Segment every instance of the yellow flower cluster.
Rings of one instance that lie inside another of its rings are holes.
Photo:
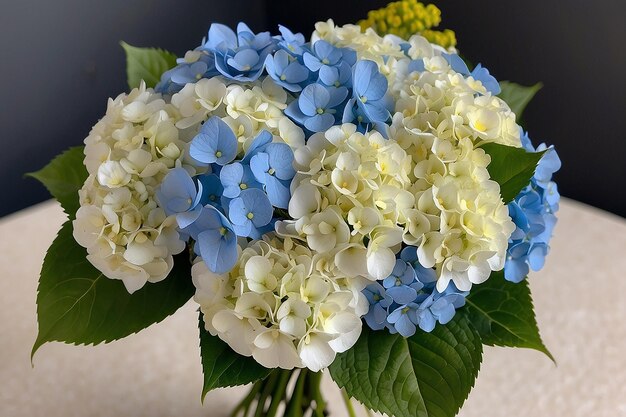
[[[416,0],[401,0],[389,4],[385,7],[377,10],[370,11],[367,18],[358,22],[362,30],[372,28],[381,35],[390,34],[396,35],[402,38],[407,39],[411,36],[418,33],[425,37],[431,42],[442,46],[445,48],[450,48],[456,46],[456,38],[454,32],[450,30],[439,31],[431,29],[440,25],[441,19],[441,11],[433,4],[426,5]]]
[[[456,39],[455,32],[449,29],[446,29],[442,31],[428,29],[421,32],[420,31],[420,35],[427,39],[430,42],[441,46],[447,49],[455,47],[457,43]]]

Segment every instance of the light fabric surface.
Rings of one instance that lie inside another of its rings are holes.
[[[209,394],[203,407],[200,402],[202,375],[199,360],[195,305],[191,302],[166,320],[124,340],[94,347],[71,346],[58,343],[46,344],[38,352],[31,368],[30,351],[36,335],[36,288],[39,271],[45,252],[65,218],[58,204],[47,202],[0,220],[0,322],[2,326],[0,341],[0,416],[65,416],[197,416],[218,417],[227,416],[231,407],[242,395],[242,389],[220,390]],[[563,200],[552,248],[545,270],[530,277],[538,320],[544,340],[558,362],[558,367],[539,352],[520,349],[486,348],[481,372],[474,389],[460,414],[464,417],[561,417],[612,417],[626,415],[626,310],[623,298],[626,294],[626,220],[572,201]],[[327,391],[331,405],[331,417],[346,416],[337,389],[327,380]]]

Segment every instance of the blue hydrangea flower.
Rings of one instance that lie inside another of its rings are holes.
[[[248,189],[242,191],[239,196],[230,201],[229,208],[229,217],[232,222],[235,231],[238,236],[246,237],[250,237],[254,239],[258,239],[262,236],[258,230],[272,221],[273,208],[266,194],[262,191],[258,189]]]
[[[522,136],[522,145],[527,151],[532,152],[546,150],[537,167],[534,176],[526,187],[508,204],[509,215],[517,227],[510,237],[504,271],[505,278],[512,282],[520,282],[526,277],[530,270],[538,271],[544,266],[545,258],[549,250],[549,244],[556,222],[556,214],[560,197],[555,183],[551,180],[553,174],[561,167],[561,162],[553,147],[549,148],[542,144],[535,149],[525,132]]]
[[[218,208],[220,208],[221,198],[223,194],[224,189],[220,180],[220,177],[214,174],[204,174],[197,177],[198,182],[201,186],[200,190],[201,198],[200,200],[202,205],[209,204]]]
[[[283,49],[296,56],[300,56],[304,53],[305,39],[303,34],[299,33],[294,34],[291,30],[279,24],[279,30],[283,38],[278,42],[278,46]]]
[[[310,84],[303,89],[298,99],[293,101],[285,110],[285,114],[293,120],[313,132],[321,132],[326,130],[335,124],[336,120],[337,107],[343,103],[348,94],[348,90],[344,87],[336,88],[327,88],[320,84]]]
[[[489,72],[487,68],[485,68],[479,63],[470,74],[475,80],[481,81],[482,84],[486,89],[489,92],[493,95],[497,95],[501,93],[501,88],[496,78],[492,76]]]
[[[417,312],[419,308],[419,305],[415,303],[410,303],[406,305],[399,306],[388,315],[387,320],[389,324],[393,325],[394,329],[404,337],[409,337],[414,335],[417,329],[416,325],[419,324],[417,316]]]
[[[366,123],[381,124],[390,119],[393,102],[387,94],[388,82],[385,76],[379,72],[378,66],[375,62],[367,60],[361,60],[353,67],[353,96],[348,102],[343,114],[343,122],[345,123],[354,121],[355,119],[360,123]]]
[[[263,71],[266,57],[276,49],[276,40],[270,36],[269,32],[254,34],[250,28],[243,23],[239,23],[236,34],[231,28],[221,24],[212,24],[209,30],[207,41],[201,48],[212,52],[215,56],[215,65],[220,74],[227,78],[242,82],[247,82],[257,80]]]
[[[417,71],[418,72],[424,72],[425,70],[425,64],[423,59],[416,59],[418,60],[413,60],[409,63],[408,67],[408,71],[409,73]]]
[[[347,62],[343,62],[339,65],[334,67],[326,66],[321,67],[319,71],[319,82],[329,87],[334,87],[336,88],[341,87],[352,88],[352,69]]]
[[[242,191],[251,188],[261,188],[261,184],[255,180],[253,173],[248,165],[244,165],[238,162],[234,162],[223,167],[220,172],[220,180],[223,187],[224,187],[223,196],[230,199],[238,197]]]
[[[178,65],[162,74],[161,79],[155,88],[156,91],[163,94],[173,94],[181,90],[184,85],[188,83],[194,83],[203,78],[209,78],[220,75],[215,66],[215,58],[213,53],[204,50],[196,62],[187,62],[183,57],[177,60]]]
[[[281,208],[287,208],[291,197],[289,185],[295,174],[292,164],[294,157],[292,150],[288,145],[281,143],[271,143],[264,147],[262,152],[258,152],[250,159],[250,167],[257,181],[263,185],[272,205]]]
[[[191,157],[200,163],[209,164],[215,163],[222,166],[234,160],[237,154],[237,149],[238,145],[236,136],[229,126],[217,116],[214,116],[205,122],[198,134],[192,139],[189,152]]]
[[[436,290],[437,275],[433,268],[425,268],[419,264],[416,247],[409,246],[403,249],[391,275],[382,281],[382,285],[378,282],[368,286],[363,292],[370,304],[369,312],[363,318],[372,329],[379,330],[385,327],[392,333],[399,333],[406,337],[413,335],[419,327],[422,331],[431,332],[437,323],[446,324],[453,318],[457,309],[463,306],[468,292],[460,292],[452,282],[442,293]]]
[[[510,245],[507,251],[508,257],[504,269],[505,278],[510,281],[515,282],[520,282],[528,275],[530,268],[529,269],[528,255],[530,247],[530,243],[528,242],[521,241],[515,244]]]
[[[202,205],[202,185],[200,182],[196,183],[185,169],[181,168],[173,168],[166,176],[156,191],[156,198],[160,207],[162,207],[167,215],[176,215],[178,225],[182,228],[186,227],[198,218]]]
[[[159,204],[168,216],[174,214],[185,212],[194,209],[199,203],[199,198],[200,194],[195,183],[187,171],[183,168],[174,168],[166,175],[161,184],[156,191],[156,197]]]
[[[386,327],[386,321],[388,313],[388,308],[392,305],[393,301],[389,295],[387,295],[383,286],[376,282],[369,285],[363,290],[363,292],[370,304],[370,308],[368,312],[364,317],[364,319],[373,330],[380,330]]]
[[[267,145],[271,143],[273,137],[271,133],[266,130],[263,130],[253,139],[250,145],[246,151],[243,158],[241,162],[245,164],[249,164],[252,157],[258,153],[263,151]]]
[[[338,48],[323,40],[319,40],[314,43],[310,52],[304,52],[303,57],[304,64],[310,71],[315,72],[319,71],[322,66],[336,66],[344,62],[351,66],[356,62],[356,53],[354,50],[347,48]]]
[[[416,300],[417,296],[417,292],[424,286],[421,282],[417,281],[415,271],[408,263],[402,260],[398,259],[390,276],[383,280],[383,285],[386,290],[387,295],[389,295],[393,301],[400,305],[407,304]]]
[[[420,303],[420,307],[417,312],[417,324],[424,331],[429,332],[433,330],[437,322],[441,324],[447,324],[454,317],[456,310],[465,305],[465,298],[468,293],[458,291],[452,283],[443,293],[435,291]]]
[[[232,225],[229,221],[221,212],[211,205],[208,205],[203,207],[199,216],[193,223],[182,231],[196,240],[195,251],[203,260],[211,271],[215,273],[220,274],[230,271],[236,263],[238,256],[237,241],[237,237]]]
[[[309,70],[303,65],[299,63],[297,59],[293,58],[290,54],[283,50],[279,50],[273,55],[268,55],[265,62],[265,66],[268,74],[277,84],[292,92],[298,92],[302,90],[302,86],[300,84],[309,78]]]
[[[178,66],[172,71],[170,79],[173,82],[180,85],[184,85],[188,83],[193,83],[197,81],[202,78],[207,71],[208,68],[206,63],[201,61],[200,61],[189,64],[186,64]]]
[[[469,69],[463,59],[457,54],[452,54],[442,53],[442,57],[449,63],[452,69],[458,73],[465,75],[469,75],[470,73]]]

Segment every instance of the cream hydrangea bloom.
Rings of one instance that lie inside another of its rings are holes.
[[[358,133],[354,125],[349,124],[333,127],[324,134],[313,135],[306,146],[295,152],[295,163],[299,173],[292,185],[293,197],[288,211],[295,220],[279,223],[277,230],[282,235],[305,240],[308,246],[318,251],[336,250],[336,266],[346,276],[362,276],[374,281],[386,278],[391,272],[402,243],[418,247],[419,261],[426,267],[434,267],[439,274],[438,289],[442,292],[452,280],[460,290],[469,290],[472,284],[485,281],[493,270],[502,269],[509,236],[514,228],[500,194],[499,185],[490,179],[486,167],[491,159],[468,137],[460,139],[441,139],[431,133],[426,134],[406,127],[401,113],[397,113],[393,120],[390,138],[385,140],[379,132]]]
[[[237,264],[229,273],[220,275],[211,272],[201,260],[192,267],[193,282],[197,289],[194,299],[200,305],[206,328],[213,335],[217,335],[239,354],[252,357],[264,367],[290,369],[304,366],[316,372],[330,365],[338,352],[346,351],[355,343],[361,332],[361,316],[368,311],[368,303],[362,293],[364,282],[357,279],[346,279],[333,264],[334,250],[320,254],[289,238],[281,239],[267,235],[264,241],[253,241],[242,250]]]
[[[295,148],[304,145],[304,132],[282,113],[288,98],[286,92],[269,78],[249,85],[227,84],[225,80],[217,77],[188,84],[169,99],[149,89],[142,83],[140,87],[109,101],[106,114],[92,129],[85,141],[85,164],[89,173],[89,178],[80,192],[81,207],[74,222],[74,236],[78,243],[87,248],[89,261],[108,277],[122,280],[130,293],[141,288],[147,282],[157,282],[165,278],[173,267],[173,256],[184,249],[185,244],[179,237],[175,217],[168,217],[155,199],[155,191],[169,170],[176,167],[183,167],[193,174],[198,173],[196,163],[187,156],[188,143],[198,132],[203,122],[212,116],[219,116],[234,130],[239,142],[239,151],[243,152],[260,131],[267,130],[275,136],[275,141],[282,141]]]
[[[157,282],[165,278],[173,267],[173,255],[181,252],[186,244],[179,239],[175,218],[168,218],[155,200],[154,191],[169,169],[176,166],[184,166],[193,171],[193,167],[185,158],[186,143],[182,140],[175,125],[179,119],[179,112],[142,83],[140,87],[109,101],[106,114],[94,127],[85,141],[85,164],[90,176],[79,193],[81,206],[73,223],[73,233],[76,241],[87,249],[89,261],[109,278],[122,280],[128,291],[132,293],[142,287],[147,282]]]
[[[489,141],[520,148],[520,128],[513,113],[504,101],[490,94],[479,80],[456,72],[443,54],[453,52],[432,44],[418,34],[405,41],[393,36],[380,37],[372,30],[362,31],[355,25],[336,26],[330,21],[317,23],[312,39],[323,39],[337,46],[355,48],[358,58],[376,62],[388,81],[388,92],[395,103],[395,113],[386,140],[379,132],[357,133],[355,125],[334,126],[324,133],[313,135],[304,148],[297,150],[295,156],[298,173],[292,185],[293,198],[288,211],[296,222],[279,224],[279,232],[318,245],[321,237],[335,239],[340,247],[337,264],[346,275],[359,274],[373,280],[385,278],[391,272],[401,243],[418,247],[418,259],[425,267],[435,267],[439,276],[437,287],[442,292],[452,280],[460,290],[469,290],[472,284],[485,281],[493,270],[502,270],[508,239],[514,228],[500,194],[499,185],[490,179],[486,168],[491,159],[478,146]],[[318,226],[321,217],[329,217],[328,210],[339,213],[350,231],[350,240],[334,238],[343,235],[342,228],[326,221]],[[322,228],[327,228],[334,233],[320,235]],[[415,60],[421,61],[423,68],[416,70]],[[402,51],[408,48],[408,58]]]

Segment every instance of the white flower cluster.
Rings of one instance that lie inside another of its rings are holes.
[[[503,100],[490,94],[482,83],[471,76],[465,76],[453,70],[450,64],[441,54],[455,52],[430,43],[423,37],[414,34],[408,41],[408,57],[401,46],[407,42],[391,34],[381,37],[371,28],[362,33],[358,25],[335,26],[331,19],[326,22],[318,22],[311,38],[325,40],[339,47],[348,47],[355,50],[359,59],[367,59],[377,63],[381,73],[385,75],[389,83],[389,91],[396,103],[396,109],[409,119],[404,121],[405,125],[410,128],[432,133],[441,138],[456,138],[470,137],[474,140],[496,142],[515,147],[521,147],[520,127],[516,122],[515,115]],[[411,60],[424,60],[424,71],[409,71]]]
[[[178,111],[142,83],[140,87],[109,101],[106,114],[92,129],[85,141],[85,164],[90,176],[79,193],[81,206],[73,223],[75,240],[88,250],[88,260],[108,277],[122,280],[131,294],[148,282],[157,282],[165,278],[174,265],[172,255],[181,252],[186,245],[179,238],[174,218],[168,218],[154,199],[154,191],[170,168],[183,164],[186,144],[179,136],[179,130],[174,126],[178,119]]]
[[[317,22],[311,38],[312,44],[317,40],[324,40],[338,47],[347,47],[356,51],[359,59],[366,59],[376,62],[383,67],[388,59],[392,59],[392,61],[406,57],[406,56],[400,45],[405,41],[397,36],[393,35],[379,36],[372,28],[368,28],[363,32],[360,26],[351,24],[347,24],[343,26],[335,26],[334,21],[330,19],[325,22]]]
[[[460,139],[469,138],[476,144],[487,142],[496,142],[508,146],[521,147],[520,127],[516,122],[516,117],[507,104],[501,99],[488,93],[484,85],[472,77],[455,72],[441,54],[423,58],[424,71],[414,71],[409,73],[409,60],[405,59],[397,62],[390,85],[390,92],[394,97],[396,105],[395,110],[403,115],[402,125],[416,133],[432,135],[441,139],[451,140],[454,146]]]
[[[459,290],[469,290],[472,284],[484,282],[493,270],[503,269],[508,240],[514,226],[501,199],[499,185],[490,179],[486,168],[491,159],[477,146],[486,141],[520,147],[520,129],[510,108],[500,99],[490,95],[481,82],[453,70],[442,50],[417,35],[410,39],[409,58],[402,54],[398,38],[392,36],[380,37],[372,31],[360,32],[356,26],[335,27],[331,22],[317,24],[313,37],[356,49],[359,58],[375,60],[389,81],[389,92],[396,103],[388,141],[378,132],[358,133],[354,125],[337,126],[310,138],[306,145],[295,152],[298,175],[292,184],[293,197],[288,211],[295,221],[279,223],[278,230],[283,235],[305,239],[312,250],[321,251],[337,248],[336,266],[347,276],[363,276],[373,280],[386,278],[391,272],[402,243],[418,247],[419,262],[426,267],[435,267],[439,277],[437,287],[442,292],[452,280]],[[410,67],[412,60],[423,59],[423,68]],[[382,53],[389,57],[383,62]]]
[[[197,289],[194,299],[201,306],[206,328],[212,335],[217,335],[239,354],[252,357],[264,367],[290,369],[297,367],[306,367],[314,371],[318,371],[330,365],[338,352],[342,352],[350,348],[360,336],[362,326],[360,317],[367,312],[368,303],[361,291],[365,285],[360,279],[347,279],[332,266],[333,250],[328,253],[315,253],[305,246],[288,238],[281,239],[267,235],[264,241],[254,241],[242,250],[237,264],[229,273],[221,275],[211,273],[203,262],[195,263],[192,269],[193,282]]]
[[[107,277],[122,280],[130,293],[136,291],[148,282],[157,282],[165,278],[173,267],[173,256],[184,249],[185,243],[179,238],[175,217],[167,217],[155,198],[155,191],[170,169],[182,166],[193,174],[198,170],[194,163],[187,155],[188,143],[197,133],[203,122],[213,115],[219,116],[231,127],[238,137],[241,153],[261,130],[268,130],[278,139],[294,147],[304,144],[304,132],[281,112],[286,107],[287,93],[269,79],[247,86],[236,84],[228,86],[218,77],[187,85],[168,102],[160,95],[142,85],[127,95],[123,94],[109,101],[106,114],[92,129],[85,141],[85,164],[90,176],[80,192],[80,206],[74,222],[74,236],[78,243],[88,249],[88,260]]]
[[[335,263],[345,276],[364,276],[374,281],[390,276],[401,243],[418,247],[418,257],[423,266],[436,268],[439,276],[438,289],[443,292],[451,279],[460,290],[469,290],[472,283],[480,283],[487,279],[491,271],[502,269],[508,238],[515,228],[501,199],[498,183],[490,180],[486,168],[490,158],[468,138],[454,142],[431,135],[416,133],[402,126],[402,114],[397,114],[392,125],[392,136],[386,140],[376,130],[362,135],[353,124],[330,128],[325,134],[317,134],[310,138],[306,146],[295,153],[298,175],[292,184],[293,194],[288,213],[297,221],[279,223],[279,233],[305,239],[310,248],[319,252],[337,250]]]

